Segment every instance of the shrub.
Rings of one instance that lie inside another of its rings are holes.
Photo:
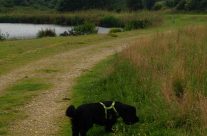
[[[154,10],[160,10],[164,8],[165,8],[166,2],[164,1],[159,1],[158,3],[157,1],[153,7]]]
[[[107,16],[103,17],[100,21],[100,26],[105,27],[122,27],[123,26],[121,20],[120,19],[113,16]]]
[[[79,25],[74,27],[70,32],[70,35],[83,35],[88,34],[97,33],[97,30],[95,24],[87,22],[86,21],[83,25]]]
[[[9,37],[9,34],[7,33],[2,33],[0,30],[0,41],[5,40]]]
[[[125,25],[125,26],[124,30],[129,31],[130,30],[144,28],[150,25],[150,21],[148,20],[133,20],[129,22]]]
[[[109,32],[109,33],[113,33],[122,32],[124,30],[120,28],[112,28]]]
[[[55,30],[53,29],[48,29],[50,28],[43,30],[44,29],[40,30],[39,31],[37,34],[38,39],[39,38],[46,37],[55,37],[56,35]]]

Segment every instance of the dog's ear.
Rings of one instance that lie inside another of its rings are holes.
[[[75,113],[75,107],[72,105],[68,107],[66,111],[66,116],[71,117],[71,118],[74,117]]]

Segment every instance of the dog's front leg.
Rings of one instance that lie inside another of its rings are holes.
[[[113,128],[112,128],[115,123],[116,123],[117,119],[116,118],[112,118],[114,119],[108,120],[106,122],[105,127],[105,131],[108,132],[112,132],[113,133],[114,132]]]
[[[112,130],[113,124],[111,123],[107,123],[105,126],[105,131],[107,132],[111,132],[109,133],[113,132],[113,128]]]

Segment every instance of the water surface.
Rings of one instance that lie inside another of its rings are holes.
[[[70,30],[73,28],[70,26],[64,26],[49,24],[33,24],[15,23],[0,23],[0,29],[1,33],[6,34],[8,34],[8,39],[25,39],[36,38],[38,31],[43,29],[44,30],[49,28],[50,29],[54,29],[57,35],[59,35],[65,31]],[[108,33],[110,29],[109,28],[97,27],[99,35],[100,34],[104,34]]]

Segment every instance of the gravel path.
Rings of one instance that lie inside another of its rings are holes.
[[[14,136],[48,136],[57,135],[59,128],[58,124],[65,119],[65,111],[66,107],[70,102],[63,99],[69,97],[71,92],[70,90],[76,78],[81,74],[91,68],[100,61],[113,54],[122,50],[130,39],[126,39],[118,40],[107,42],[97,45],[93,45],[71,50],[67,52],[50,57],[34,62],[33,63],[11,72],[8,74],[0,77],[0,94],[3,93],[3,90],[12,84],[26,76],[31,77],[38,77],[45,78],[53,84],[52,88],[32,99],[26,106],[19,109],[26,113],[27,118],[17,121],[12,124],[10,128],[9,135]],[[50,68],[59,70],[52,74],[44,74],[40,73],[41,69],[50,69]]]

